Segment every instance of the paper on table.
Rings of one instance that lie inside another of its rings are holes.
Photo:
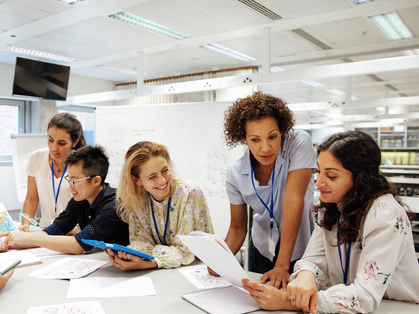
[[[83,259],[78,259],[66,257],[58,261],[40,269],[33,272],[28,275],[34,277],[48,279],[71,279],[80,278],[89,274],[93,272],[109,262],[103,261]]]
[[[31,265],[38,264],[42,263],[41,259],[32,254],[19,250],[9,250],[9,251],[1,253],[0,252],[1,260],[2,264],[4,262],[2,261],[7,261],[11,262],[19,259],[23,261],[16,267],[19,267]]]
[[[194,236],[178,235],[179,239],[187,246],[192,253],[221,276],[232,284],[241,287],[241,279],[249,279],[248,275],[244,271],[233,254],[225,249],[212,238],[200,236]]]
[[[41,248],[26,249],[25,251],[28,253],[32,254],[41,259],[45,259],[55,257],[62,255],[70,255],[68,254],[67,254],[52,250],[45,248],[39,247]]]
[[[71,279],[67,295],[67,298],[84,298],[115,297],[144,296],[157,295],[154,286],[150,277],[143,277],[127,278],[121,277],[117,278],[103,277],[95,277],[91,278]]]
[[[63,314],[71,314],[75,313],[86,314],[105,314],[105,313],[99,301],[89,301],[85,302],[79,302],[59,304],[42,306],[33,307],[27,310],[27,314],[42,314],[46,313]]]
[[[178,271],[182,273],[185,277],[199,289],[204,289],[218,287],[223,287],[232,285],[228,281],[221,277],[213,276],[208,273],[206,265],[200,265],[196,266],[186,266],[177,268]]]

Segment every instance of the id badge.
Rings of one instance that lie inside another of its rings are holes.
[[[268,245],[269,251],[270,253],[275,256],[275,254],[276,244],[272,238],[269,238],[269,247]]]

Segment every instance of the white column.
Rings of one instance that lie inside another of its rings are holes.
[[[137,95],[140,95],[141,91],[142,91],[144,82],[143,68],[143,59],[144,55],[142,51],[138,53],[137,79]]]
[[[270,28],[264,28],[262,31],[262,78],[263,82],[269,82],[270,68]]]

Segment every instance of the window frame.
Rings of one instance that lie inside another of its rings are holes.
[[[0,106],[15,106],[19,108],[18,127],[18,133],[25,133],[26,129],[26,101],[22,100],[14,100],[2,98],[0,98]],[[10,155],[0,155],[0,163],[8,163],[6,164],[12,163],[12,154],[8,154]]]

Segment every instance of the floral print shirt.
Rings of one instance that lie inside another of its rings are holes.
[[[146,204],[145,208],[139,208],[136,212],[129,217],[130,247],[155,257],[157,263],[159,268],[173,268],[182,265],[187,265],[193,262],[195,257],[178,238],[177,235],[187,235],[193,231],[202,231],[208,233],[214,233],[209,210],[203,193],[199,187],[193,182],[182,180],[178,180],[171,199],[169,219],[166,236],[164,240],[163,236],[166,222],[168,202],[168,198],[160,203],[151,198],[153,205],[154,214],[159,234],[158,236],[156,231],[151,208],[149,195],[146,198]],[[165,242],[165,246],[159,241],[159,237]]]
[[[300,270],[309,270],[314,273],[319,289],[316,313],[370,313],[377,310],[383,297],[400,301],[419,304],[419,266],[414,247],[411,225],[403,207],[399,205],[392,195],[386,194],[375,200],[367,215],[361,228],[356,242],[351,245],[347,285],[343,283],[343,273],[338,250],[336,246],[337,240],[337,226],[333,227],[331,231],[320,228],[317,224],[302,259],[296,263],[290,280],[294,279]],[[345,265],[348,246],[343,244],[341,248],[343,269]]]

